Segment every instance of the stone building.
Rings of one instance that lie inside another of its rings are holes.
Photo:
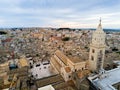
[[[77,72],[79,70],[83,70],[87,69],[87,62],[83,60],[81,60],[76,57],[72,57],[68,56],[68,57],[65,55],[64,54],[62,51],[58,50],[57,50],[51,58],[51,64],[54,68],[55,66],[55,68],[63,77],[65,81],[73,80],[72,79],[72,72]]]
[[[104,59],[105,53],[105,46],[106,48],[105,41],[105,37],[106,35],[102,28],[101,21],[100,19],[100,22],[96,30],[96,32],[95,30],[92,37],[92,41],[90,45],[89,60],[89,67],[91,71],[98,71],[103,68]]]

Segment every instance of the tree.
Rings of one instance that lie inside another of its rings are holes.
[[[66,37],[62,38],[62,41],[69,41],[70,39],[70,37]]]

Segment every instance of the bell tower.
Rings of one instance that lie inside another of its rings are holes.
[[[106,47],[105,43],[105,39],[106,35],[102,28],[101,22],[101,18],[98,26],[96,30],[96,31],[93,32],[92,40],[90,45],[89,60],[89,67],[91,71],[98,71],[102,69],[103,67],[105,52],[105,47]]]

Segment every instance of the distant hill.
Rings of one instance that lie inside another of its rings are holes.
[[[41,27],[24,27],[26,28],[22,27],[24,28],[21,27],[19,28],[0,28],[0,30],[13,30],[13,31],[17,30],[21,30],[22,32],[22,30],[35,29],[42,29],[40,28],[45,29]],[[79,30],[97,30],[94,28],[50,28],[53,30],[59,30],[57,31],[62,30],[74,30],[72,31]],[[120,29],[105,29],[107,28],[103,29],[105,32],[120,32]]]
[[[4,35],[8,33],[4,31],[0,31],[0,35]]]
[[[105,32],[120,32],[120,29],[104,29]]]

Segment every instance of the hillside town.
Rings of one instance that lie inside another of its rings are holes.
[[[12,30],[14,29],[6,30],[0,30],[0,90],[49,90],[49,89],[46,88],[51,88],[50,90],[117,90],[115,89],[120,90],[120,83],[119,85],[120,78],[118,77],[120,73],[120,32],[104,32],[102,28],[101,19],[98,26],[95,30],[84,30],[65,28],[26,28],[18,29]],[[111,83],[110,82],[108,87],[105,82],[104,79],[107,80],[107,79],[111,80]],[[118,73],[115,78],[116,82],[112,82],[114,79],[112,75],[116,73],[114,72]],[[111,77],[108,76],[111,75]],[[110,78],[105,78],[108,77]]]

